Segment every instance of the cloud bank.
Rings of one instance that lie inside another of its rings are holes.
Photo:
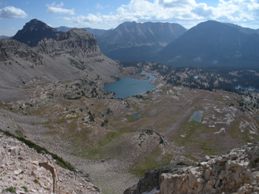
[[[47,5],[48,12],[56,14],[70,15],[74,15],[75,13],[74,9],[72,9],[64,8],[64,4],[62,3],[58,4],[52,3],[51,5]]]
[[[23,18],[27,17],[27,16],[26,12],[19,8],[12,6],[6,6],[8,7],[1,8],[0,11],[0,18],[4,19],[17,18]]]
[[[113,27],[125,21],[135,21],[139,22],[152,21],[177,22],[189,27],[202,21],[211,19],[225,22],[229,22],[248,25],[252,25],[259,21],[259,0],[220,0],[213,6],[201,1],[191,0],[130,0],[129,4],[124,4],[117,8],[115,11],[108,14],[94,13],[90,13],[86,15],[80,15],[64,19],[81,26],[88,26],[101,27],[105,25],[106,28]]]

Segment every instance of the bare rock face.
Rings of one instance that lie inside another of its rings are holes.
[[[72,55],[72,56],[91,57],[97,55],[101,55],[101,53],[99,47],[97,46],[97,42],[93,36],[93,35],[89,34],[85,31],[81,29],[71,29],[71,30],[65,33],[61,33],[56,39],[44,39],[40,41],[38,46],[38,50],[46,53],[53,56],[62,54],[63,53],[68,53]]]
[[[157,189],[156,189],[159,184],[160,175],[163,173],[167,173],[170,172],[170,169],[164,168],[166,169],[159,169],[148,172],[146,172],[144,177],[135,185],[130,188],[129,188],[123,193],[126,194],[141,194],[147,192],[153,193],[151,192],[153,191],[157,191]]]
[[[26,193],[31,194],[36,193],[41,194],[58,193],[85,194],[99,194],[99,189],[89,182],[87,177],[83,176],[79,173],[68,170],[61,167],[57,165],[55,161],[50,155],[44,154],[40,154],[23,143],[11,137],[9,137],[0,132],[0,194],[15,193]]]
[[[189,166],[179,167],[175,166],[168,170],[168,172],[163,172],[161,169],[159,176],[160,177],[158,181],[156,179],[157,186],[150,179],[147,179],[147,173],[145,178],[140,181],[137,186],[130,188],[123,193],[128,194],[152,193],[163,194],[208,194],[206,193],[214,194],[223,193],[242,194],[259,193],[259,144],[255,145],[247,145],[239,149],[234,149],[228,154],[216,157],[200,163],[196,166]],[[158,176],[157,171],[153,171],[157,176],[148,176],[152,179]],[[147,185],[151,183],[153,185]]]
[[[16,41],[14,40],[9,39],[5,40],[1,40],[0,43],[0,49],[1,47],[0,54],[0,64],[6,61],[8,61],[10,62],[5,64],[8,65],[10,65],[14,59],[15,60],[16,58],[21,58],[26,61],[27,61],[28,64],[35,64],[33,65],[41,64],[41,61],[42,57],[35,51],[26,45]],[[20,62],[16,61],[14,62],[18,63]]]

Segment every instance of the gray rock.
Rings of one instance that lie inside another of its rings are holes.
[[[150,192],[155,188],[160,189],[159,194],[206,194],[208,193],[213,194],[224,193],[247,194],[258,193],[259,191],[258,172],[259,144],[251,144],[238,149],[234,149],[228,154],[209,159],[205,162],[201,162],[196,166],[185,166],[180,167],[174,166],[167,169],[167,171],[159,170],[148,172],[143,179],[140,180],[138,184],[128,189],[123,193],[128,194],[140,194],[146,192]]]

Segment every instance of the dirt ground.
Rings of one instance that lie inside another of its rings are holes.
[[[44,99],[40,102],[34,103],[24,103],[27,101],[18,101],[10,103],[1,103],[0,108],[0,129],[11,131],[17,135],[24,136],[58,154],[81,170],[88,173],[95,184],[106,194],[122,193],[128,187],[137,182],[138,178],[147,170],[158,168],[176,161],[196,161],[207,155],[219,154],[246,143],[259,140],[258,136],[259,130],[258,111],[240,111],[238,102],[240,98],[237,94],[220,91],[208,91],[158,84],[156,90],[140,97],[133,97],[123,100],[107,98],[98,99],[94,98],[83,98],[76,100],[68,100],[61,98]],[[196,111],[202,112],[202,117],[200,122],[195,121],[191,118]]]

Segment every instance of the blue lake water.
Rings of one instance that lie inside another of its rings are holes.
[[[149,91],[151,91],[155,88],[155,84],[154,86],[153,82],[155,78],[152,74],[146,73],[144,73],[144,77],[143,79],[139,79],[131,77],[126,77],[122,78],[117,81],[112,83],[108,83],[104,85],[104,90],[108,92],[113,92],[115,93],[117,98],[126,98],[132,96],[143,94]]]
[[[201,123],[203,115],[203,111],[195,111],[192,115],[190,120],[193,121],[200,123]]]

